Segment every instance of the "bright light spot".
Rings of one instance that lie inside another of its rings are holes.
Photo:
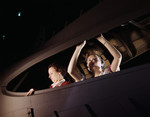
[[[21,16],[21,12],[19,10],[18,15],[19,16]]]
[[[5,39],[5,35],[2,35],[2,39]]]
[[[129,23],[132,23],[132,21],[129,21]]]
[[[125,24],[121,24],[122,27],[126,25]]]

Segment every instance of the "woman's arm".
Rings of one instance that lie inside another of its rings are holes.
[[[97,36],[97,40],[103,44],[108,50],[113,57],[114,58],[111,64],[111,69],[114,73],[115,72],[120,70],[120,66],[122,58],[122,54],[108,41],[103,37],[103,35],[102,35],[98,37]]]
[[[84,46],[85,46],[86,42],[85,40],[84,42],[83,42],[79,45],[77,45],[75,50],[69,63],[67,71],[70,75],[75,81],[76,82],[80,81],[82,78],[82,77],[79,71],[78,70],[77,65],[77,61],[81,51]]]

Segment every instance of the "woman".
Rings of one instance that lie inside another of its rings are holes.
[[[70,82],[65,80],[64,75],[65,77],[66,73],[65,69],[61,66],[55,63],[53,63],[48,66],[48,70],[49,78],[52,80],[53,84],[52,82],[51,86],[48,87],[53,88],[65,85],[69,84]],[[34,91],[33,87],[32,89],[30,89],[26,95],[27,96],[32,95],[32,94]]]
[[[55,63],[53,63],[49,65],[48,70],[49,78],[52,80],[53,84],[51,84],[50,88],[52,88],[65,85],[70,83],[70,82],[65,80],[64,77],[66,74],[66,72],[64,68],[63,68],[57,64]]]
[[[120,70],[120,65],[122,58],[122,56],[120,52],[108,41],[104,38],[102,34],[96,38],[97,40],[105,46],[113,57],[113,61],[112,62],[108,68],[105,68],[105,70],[103,70],[104,66],[104,62],[102,58],[103,57],[101,57],[97,54],[93,52],[94,53],[87,53],[86,56],[86,61],[88,69],[88,70],[92,72],[94,77],[100,76],[106,74],[110,73],[111,72],[116,72]],[[76,82],[80,81],[84,79],[85,79],[87,78],[83,77],[78,70],[77,65],[77,61],[81,51],[84,46],[85,46],[86,42],[85,40],[84,42],[79,45],[77,45],[75,50],[69,63],[68,70],[67,70],[70,75],[75,81]]]

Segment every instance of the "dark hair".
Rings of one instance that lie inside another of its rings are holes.
[[[63,77],[66,75],[66,71],[64,67],[61,65],[56,63],[52,63],[48,66],[48,70],[50,67],[54,67],[56,71],[61,73]]]

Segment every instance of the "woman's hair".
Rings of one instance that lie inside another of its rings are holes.
[[[85,56],[85,61],[87,61],[88,57],[91,55],[95,55],[100,56],[100,55],[97,50],[91,49],[93,50],[87,50]]]
[[[100,59],[102,63],[102,66],[101,66],[103,70],[105,67],[105,62],[101,56],[99,51],[96,49],[89,49],[86,51],[85,58],[86,63],[88,58],[90,55],[97,55]]]
[[[63,77],[66,75],[66,71],[64,67],[61,65],[56,63],[52,63],[48,66],[48,70],[51,66],[52,68],[53,66],[56,71],[61,73]]]

